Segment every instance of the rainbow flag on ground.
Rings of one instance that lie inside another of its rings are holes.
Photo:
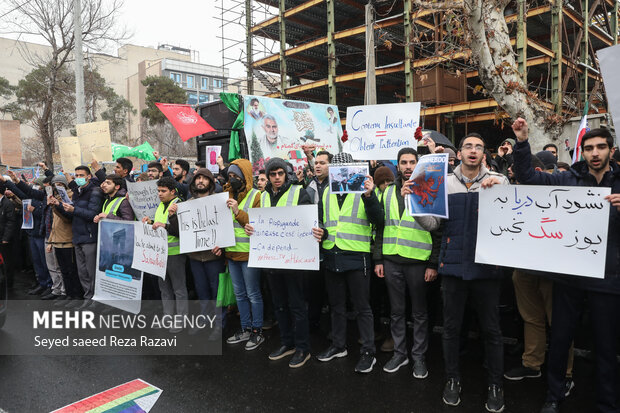
[[[140,379],[137,379],[126,383],[78,401],[69,405],[53,411],[52,413],[145,413],[151,409],[161,394],[162,390]]]

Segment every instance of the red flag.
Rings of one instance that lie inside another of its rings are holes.
[[[182,141],[186,141],[191,138],[202,134],[215,131],[196,111],[192,109],[191,105],[177,104],[154,103],[158,108],[166,117],[170,121],[181,137]]]

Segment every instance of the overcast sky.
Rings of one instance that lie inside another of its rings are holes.
[[[218,66],[222,66],[221,40],[216,37],[221,36],[219,7],[223,4],[221,0],[125,0],[120,16],[119,24],[125,25],[129,32],[133,34],[128,43],[144,46],[156,47],[160,44],[170,44],[199,51],[199,62]],[[245,35],[243,26],[236,24],[226,26],[225,37],[232,39],[244,41]],[[7,20],[11,18],[13,13],[3,16],[8,11],[6,3],[0,7],[0,27],[0,36],[15,38],[17,34],[10,34],[5,31]],[[233,66],[229,66],[231,77],[238,77],[243,76],[244,66],[238,63]],[[245,50],[245,42],[226,53],[227,57],[238,59],[240,55],[240,48]],[[224,8],[230,8],[236,4],[238,0],[223,0]],[[44,43],[42,40],[29,36],[20,36],[22,40]],[[115,47],[105,52],[116,55]],[[233,17],[232,12],[228,12],[227,16]],[[233,43],[229,40],[227,46]]]

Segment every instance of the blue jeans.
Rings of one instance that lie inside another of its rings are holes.
[[[29,240],[30,246],[33,265],[34,267],[39,285],[45,288],[51,288],[52,284],[52,280],[46,264],[45,251],[45,239],[42,237],[29,236]]]
[[[248,329],[250,328],[261,329],[263,325],[263,301],[261,293],[260,284],[261,268],[248,268],[248,261],[238,261],[228,260],[228,266],[232,281],[238,308],[240,315],[242,329]]]
[[[207,314],[211,308],[209,307],[214,307],[217,297],[219,282],[219,274],[225,271],[225,263],[223,259],[211,261],[198,261],[190,258],[190,265],[193,276],[195,289],[198,297],[201,302],[200,306],[202,314]],[[222,324],[225,319],[226,309],[222,307],[221,312],[221,316]]]

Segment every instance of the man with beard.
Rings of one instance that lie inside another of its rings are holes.
[[[205,315],[208,314],[218,314],[225,315],[225,311],[221,309],[217,312],[212,311],[213,304],[216,300],[219,283],[219,274],[225,271],[225,263],[220,249],[216,247],[212,250],[198,251],[189,253],[188,255],[194,281],[196,293],[201,303],[201,313]],[[215,193],[215,180],[211,172],[205,168],[200,168],[195,173],[189,185],[189,189],[192,197],[191,199],[196,199],[205,197]],[[169,219],[173,232],[177,232],[179,227],[177,213],[177,204],[169,206],[168,212],[172,214]],[[212,334],[216,332],[219,338],[222,325],[219,324]],[[191,335],[199,330],[191,330]]]
[[[271,115],[265,115],[263,118],[263,123],[262,127],[265,133],[260,142],[263,153],[265,159],[278,155],[278,147],[286,143],[284,138],[279,135],[279,131],[277,122],[275,118]]]
[[[620,169],[610,161],[614,152],[612,135],[608,129],[592,129],[581,138],[581,149],[584,160],[573,164],[570,171],[552,174],[536,171],[531,166],[531,151],[528,139],[528,126],[526,121],[519,117],[512,126],[518,141],[515,148],[515,175],[521,184],[542,185],[611,187],[611,195],[604,197],[611,205],[608,226],[607,251],[604,279],[557,275],[554,281],[552,311],[553,317],[549,350],[547,380],[548,388],[547,399],[540,413],[559,413],[559,403],[565,399],[565,380],[569,351],[586,302],[589,308],[596,358],[596,410],[602,412],[620,412],[618,397],[618,365],[616,355],[619,334],[620,316],[620,256],[619,252],[620,234]]]
[[[385,226],[377,228],[375,248],[379,253],[380,259],[376,261],[375,272],[377,276],[386,280],[391,310],[391,333],[394,340],[394,355],[382,369],[390,374],[409,363],[406,348],[406,319],[407,287],[409,291],[414,324],[413,333],[413,345],[411,353],[414,364],[413,369],[413,377],[424,380],[428,375],[425,359],[429,337],[427,295],[427,284],[437,278],[437,262],[441,240],[440,233],[436,232],[432,234],[424,230],[414,217],[410,216],[405,207],[405,199],[401,194],[401,189],[410,178],[417,163],[417,152],[412,148],[401,148],[397,156],[398,180],[386,189],[382,198],[385,216]]]
[[[442,244],[439,259],[438,273],[442,276],[443,314],[443,349],[446,374],[447,378],[443,393],[443,403],[452,406],[460,405],[461,381],[459,364],[460,354],[460,335],[466,303],[470,299],[477,312],[480,329],[483,334],[485,345],[485,357],[488,374],[488,388],[486,410],[492,412],[500,412],[504,410],[503,376],[503,341],[498,308],[502,273],[495,267],[474,263],[477,234],[478,206],[478,193],[482,188],[496,184],[508,184],[508,180],[505,176],[488,170],[483,164],[486,143],[478,133],[470,133],[461,140],[457,156],[461,162],[448,177],[446,182],[448,193],[449,219],[445,220],[430,216],[416,217],[416,221],[426,230],[432,232],[443,223]],[[411,186],[413,182],[406,182],[401,192],[403,196],[412,193]]]
[[[94,217],[93,221],[96,223],[103,219],[123,220],[132,221],[135,219],[135,215],[127,198],[126,199],[127,191],[125,185],[125,180],[117,174],[111,174],[106,176],[106,178],[100,185],[105,197],[101,213]]]

